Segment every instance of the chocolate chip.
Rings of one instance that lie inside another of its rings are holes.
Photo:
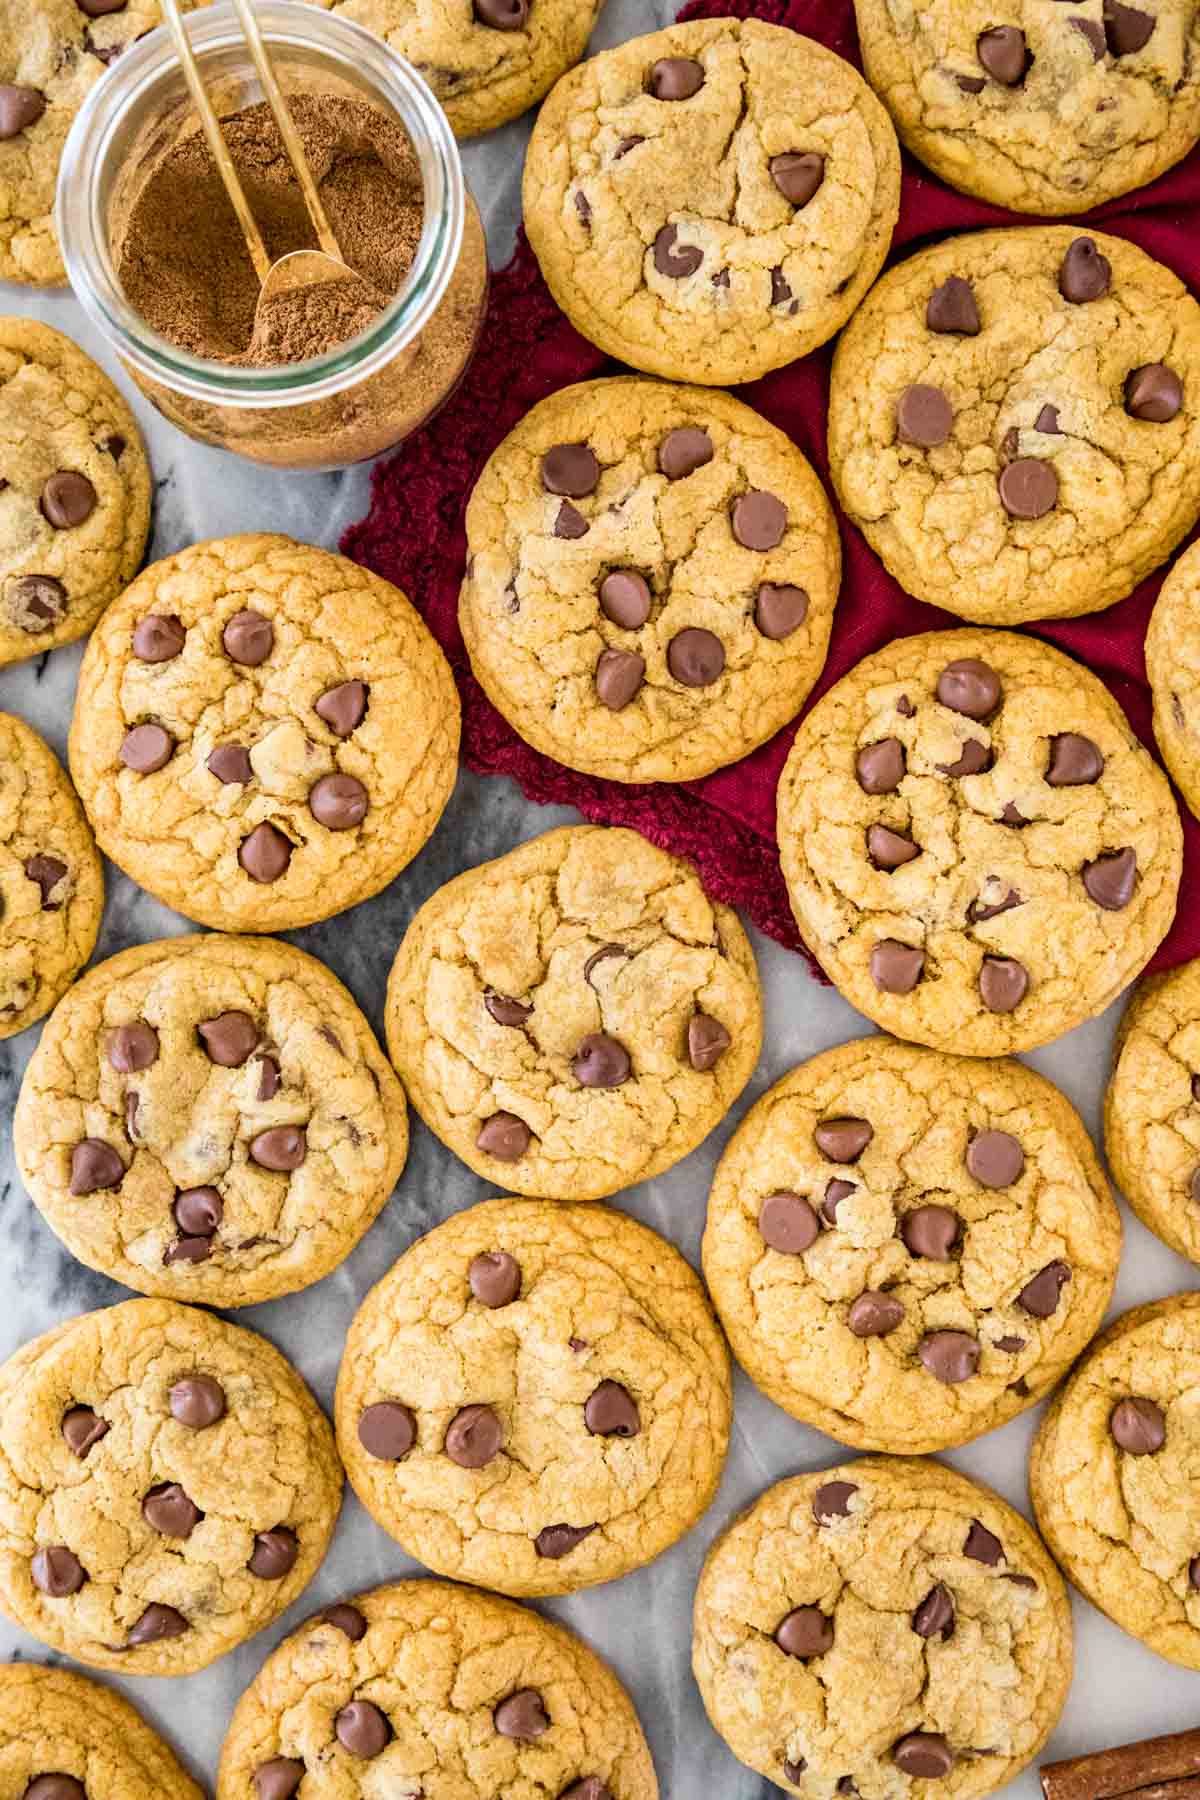
[[[1193,1171],[1189,1187],[1189,1192],[1193,1201],[1200,1203],[1200,1166]]]
[[[788,512],[783,503],[773,494],[764,490],[750,490],[739,497],[732,508],[731,523],[733,534],[738,543],[753,551],[764,552],[775,548],[783,539],[788,523]]]
[[[672,57],[658,60],[651,67],[648,78],[648,92],[662,101],[681,101],[694,95],[704,85],[705,75],[703,66],[694,59]]]
[[[838,1209],[842,1201],[858,1190],[855,1184],[835,1177],[827,1184],[821,1206],[821,1215],[830,1226],[836,1226]]]
[[[127,448],[127,439],[119,433],[113,433],[100,442],[99,447],[112,457],[114,461],[119,461]]]
[[[306,1772],[305,1762],[296,1759],[279,1757],[258,1765],[253,1774],[256,1800],[291,1800],[296,1793]]]
[[[1042,407],[1035,422],[1034,428],[1037,432],[1049,435],[1062,435],[1059,420],[1058,408],[1048,404]]]
[[[1106,50],[1106,39],[1103,26],[1096,21],[1076,15],[1070,17],[1069,22],[1085,39],[1091,51],[1094,61],[1102,60]]]
[[[980,64],[995,81],[1006,86],[1017,86],[1023,79],[1030,60],[1024,33],[1015,26],[998,26],[985,31],[976,40],[976,53]]]
[[[704,259],[703,250],[698,246],[678,243],[678,226],[668,223],[660,229],[655,238],[653,248],[654,266],[659,273],[670,279],[681,279],[691,276],[701,267]]]
[[[1015,1355],[1025,1348],[1027,1339],[1014,1335],[1007,1335],[996,1340],[995,1347],[1006,1354]],[[1022,1390],[1028,1392],[1027,1388]]]
[[[52,901],[50,896],[68,874],[67,865],[56,858],[44,855],[37,855],[26,860],[23,866],[24,875],[39,888],[41,895],[41,909],[47,911],[59,911],[63,903],[62,898]]]
[[[126,1648],[134,1648],[176,1638],[186,1633],[190,1628],[188,1622],[179,1611],[169,1605],[152,1603],[143,1612],[130,1631],[126,1640]]]
[[[86,1790],[81,1782],[73,1777],[59,1773],[37,1775],[24,1790],[21,1800],[87,1800]]]
[[[994,1013],[1006,1014],[1015,1010],[1027,993],[1029,984],[1028,972],[1022,963],[1016,959],[996,956],[984,956],[979,977],[979,991],[986,1007]]]
[[[68,1409],[61,1420],[61,1429],[64,1440],[75,1455],[82,1460],[86,1458],[91,1449],[107,1435],[110,1429],[109,1423],[89,1407],[80,1405]]]
[[[936,765],[939,772],[956,779],[985,772],[991,768],[994,760],[992,751],[978,739],[968,739],[963,742],[960,756],[954,763]]]
[[[613,1380],[605,1380],[599,1384],[589,1397],[584,1406],[585,1423],[589,1434],[595,1436],[632,1438],[640,1432],[641,1424],[638,1406],[626,1388]]]
[[[973,95],[981,93],[986,85],[984,77],[975,77],[962,73],[955,73],[954,78],[956,84],[962,92]]]
[[[1189,1584],[1193,1590],[1200,1590],[1200,1555],[1189,1561]]]
[[[253,770],[249,754],[244,746],[237,744],[218,745],[208,757],[206,766],[209,772],[224,785],[247,785],[253,780]]]
[[[165,615],[149,614],[139,621],[132,635],[132,653],[141,661],[154,664],[172,660],[182,652],[186,639],[185,629],[177,615]]]
[[[67,605],[67,592],[62,583],[55,578],[44,574],[30,574],[13,580],[8,584],[6,595],[16,622],[24,631],[35,634],[49,628],[65,614]]]
[[[80,1197],[96,1192],[119,1189],[126,1171],[124,1163],[115,1149],[103,1140],[88,1137],[78,1143],[72,1151],[69,1190],[73,1196]]]
[[[212,1238],[223,1220],[223,1202],[217,1189],[211,1186],[200,1186],[179,1192],[172,1207],[173,1217],[181,1232],[187,1237]]]
[[[578,215],[582,223],[586,226],[590,226],[592,215],[592,208],[586,194],[579,188],[574,195],[574,204]]]
[[[591,987],[596,988],[591,978],[595,968],[605,961],[617,958],[628,958],[630,953],[622,944],[609,943],[603,945],[588,957],[583,967],[583,977]]]
[[[667,651],[667,663],[672,677],[682,685],[695,688],[712,685],[724,671],[726,656],[723,644],[711,631],[697,627],[687,627],[671,638]]]
[[[921,849],[908,835],[879,824],[874,824],[867,829],[866,844],[869,858],[877,869],[887,872],[893,871],[919,857]]]
[[[494,1709],[493,1718],[495,1729],[500,1735],[518,1741],[531,1741],[541,1736],[549,1729],[550,1721],[541,1694],[535,1689],[522,1689],[511,1694]]]
[[[783,274],[782,264],[771,268],[771,306],[775,307],[794,301],[793,290]],[[793,315],[798,309],[798,302],[789,307]]]
[[[994,903],[985,903],[979,898],[971,902],[967,910],[967,922],[971,925],[989,920],[1023,904],[1021,897],[1016,890],[1010,888],[1002,899]],[[990,880],[994,882],[995,878],[991,876]]]
[[[274,627],[269,619],[252,609],[243,609],[232,616],[222,632],[222,642],[227,655],[236,663],[247,666],[260,666],[270,655],[274,645]]]
[[[309,811],[318,823],[331,831],[344,831],[357,828],[366,816],[369,806],[369,796],[366,787],[355,777],[340,772],[321,777],[311,789],[308,798]]]
[[[911,992],[920,981],[926,956],[922,950],[893,939],[880,939],[871,950],[869,962],[871,977],[880,991],[896,995],[905,995]]]
[[[972,1520],[963,1548],[963,1555],[990,1567],[994,1567],[1003,1559],[1004,1553],[1000,1540],[977,1520]]]
[[[370,1701],[356,1698],[338,1712],[334,1721],[334,1729],[339,1742],[349,1754],[361,1760],[372,1760],[380,1755],[392,1739],[391,1727],[382,1711]]]
[[[239,864],[251,879],[261,884],[271,884],[280,878],[288,869],[294,848],[290,840],[272,824],[264,820],[241,843],[238,855]]]
[[[927,328],[937,333],[971,336],[978,335],[981,329],[980,317],[972,288],[969,282],[959,276],[950,276],[933,291],[927,304],[925,319]]]
[[[265,1103],[274,1098],[281,1084],[281,1075],[278,1063],[273,1057],[265,1056],[258,1059],[259,1069],[259,1081],[256,1098],[261,1103]]]
[[[731,1044],[731,1036],[725,1026],[712,1016],[697,1010],[689,1019],[687,1031],[687,1056],[691,1067],[698,1072],[707,1072],[714,1067]]]
[[[969,1379],[976,1373],[981,1349],[977,1340],[962,1331],[940,1330],[925,1335],[918,1346],[918,1355],[923,1366],[938,1380],[946,1384],[957,1384]]]
[[[824,1484],[816,1490],[812,1503],[812,1511],[818,1525],[828,1524],[833,1518],[849,1516],[849,1501],[858,1490],[857,1484],[842,1480],[835,1480]]]
[[[351,680],[337,685],[323,692],[315,703],[314,710],[338,738],[344,739],[353,733],[366,714],[369,690],[361,680]]]
[[[1132,371],[1125,384],[1125,408],[1131,416],[1140,420],[1161,423],[1174,419],[1180,411],[1183,401],[1183,387],[1179,376],[1163,363],[1143,365]]]
[[[460,1468],[475,1470],[485,1467],[494,1460],[503,1443],[503,1429],[495,1412],[487,1405],[473,1404],[460,1410],[448,1426],[444,1441],[444,1453]]]
[[[912,1628],[919,1637],[926,1639],[939,1636],[945,1639],[952,1635],[956,1619],[956,1611],[953,1599],[946,1586],[939,1581],[927,1594],[914,1611],[912,1618]]]
[[[88,1576],[76,1555],[66,1546],[58,1545],[40,1548],[34,1555],[31,1562],[31,1575],[35,1586],[43,1593],[52,1598],[64,1598],[76,1594],[87,1582]]]
[[[107,1047],[107,1058],[112,1068],[120,1073],[140,1072],[152,1066],[159,1057],[159,1041],[156,1031],[143,1021],[136,1021],[128,1025],[117,1027],[110,1035]]]
[[[147,723],[135,727],[126,734],[120,749],[120,761],[133,772],[144,774],[156,772],[165,766],[173,754],[174,742],[169,733],[157,724]]]
[[[484,996],[484,1005],[491,1018],[499,1025],[506,1028],[519,1028],[531,1017],[534,1010],[533,1006],[510,997],[488,990]]]
[[[809,203],[822,184],[825,174],[825,157],[821,153],[792,151],[775,155],[769,161],[769,172],[779,192],[797,209],[801,209]]]
[[[850,1164],[856,1162],[873,1139],[874,1131],[868,1121],[855,1117],[841,1117],[818,1123],[813,1133],[816,1146],[828,1160],[842,1164]]]
[[[278,1526],[255,1536],[253,1550],[247,1565],[248,1571],[259,1579],[275,1582],[283,1579],[294,1569],[299,1553],[299,1543],[295,1532],[287,1526]]]
[[[126,1130],[131,1142],[137,1141],[139,1131],[138,1118],[140,1103],[138,1094],[132,1090],[128,1090],[126,1094],[125,1114],[126,1118]]]
[[[863,1338],[888,1335],[900,1326],[905,1316],[905,1308],[901,1302],[886,1292],[866,1290],[852,1302],[847,1315],[847,1326],[856,1337]]]
[[[953,428],[953,411],[947,396],[939,387],[915,383],[904,390],[897,404],[897,435],[901,442],[923,448],[937,447],[947,440]]]
[[[999,476],[998,489],[1002,504],[1009,516],[1022,520],[1036,520],[1051,511],[1057,504],[1059,489],[1058,479],[1052,464],[1043,460],[1031,458],[1019,458],[1006,466]]]
[[[46,110],[45,96],[38,90],[31,87],[11,84],[0,84],[0,140],[11,139],[38,122]]]
[[[1158,1453],[1165,1441],[1165,1418],[1159,1406],[1151,1399],[1132,1395],[1121,1400],[1113,1410],[1110,1419],[1111,1434],[1118,1447],[1128,1454],[1138,1457]]]
[[[211,1238],[203,1236],[185,1236],[177,1239],[167,1246],[163,1255],[164,1266],[173,1266],[181,1264],[195,1265],[207,1260],[212,1256],[214,1247]]]
[[[867,794],[878,795],[894,792],[906,772],[906,754],[904,745],[897,738],[887,738],[860,749],[856,758],[856,774],[859,785]]]
[[[1106,40],[1109,51],[1116,57],[1137,52],[1146,45],[1154,31],[1156,22],[1154,17],[1140,10],[1120,3],[1120,0],[1104,0],[1103,13]]]
[[[76,4],[81,12],[86,16],[93,19],[124,11],[129,0],[76,0]]]
[[[242,1067],[260,1042],[259,1030],[253,1019],[244,1011],[230,1010],[198,1024],[197,1030],[209,1060],[219,1066],[229,1068]]]
[[[556,1524],[543,1528],[534,1539],[535,1551],[539,1557],[550,1560],[558,1560],[566,1556],[598,1528],[595,1524],[577,1528],[567,1524]]]
[[[949,709],[980,722],[985,722],[994,716],[1002,703],[1003,691],[999,675],[991,666],[976,657],[953,660],[939,675],[936,690],[938,700]]]
[[[1093,239],[1085,236],[1073,240],[1065,254],[1059,270],[1058,285],[1062,297],[1072,304],[1083,304],[1103,297],[1109,290],[1111,283],[1111,263],[1100,252]]]
[[[365,1617],[356,1607],[347,1603],[336,1603],[323,1611],[319,1616],[319,1621],[330,1625],[341,1632],[352,1642],[358,1643],[365,1637],[368,1627]]]
[[[1136,851],[1127,847],[1121,850],[1103,855],[1084,864],[1082,870],[1083,885],[1090,898],[1103,910],[1120,911],[1130,904],[1136,887],[1137,865]]]
[[[971,1140],[967,1149],[965,1160],[968,1171],[982,1185],[992,1190],[1010,1187],[1020,1179],[1025,1165],[1024,1151],[1017,1139],[1003,1131],[992,1129],[977,1133]]]
[[[1045,779],[1050,786],[1062,787],[1094,784],[1104,771],[1104,758],[1095,743],[1085,736],[1075,733],[1065,733],[1054,736],[1050,743],[1050,754]]]
[[[620,140],[613,154],[614,161],[623,159],[630,151],[645,142],[645,137],[637,135],[630,135]]]
[[[144,1520],[153,1530],[173,1539],[186,1540],[204,1516],[178,1482],[160,1484],[151,1488],[144,1497],[141,1509]]]
[[[816,1606],[808,1605],[794,1609],[785,1616],[774,1633],[774,1642],[787,1654],[800,1660],[825,1654],[834,1646],[834,1622]]]
[[[652,597],[649,585],[641,574],[629,569],[611,571],[600,584],[599,599],[601,610],[608,619],[622,629],[637,630],[646,623],[651,611]]]
[[[594,678],[597,697],[601,704],[613,711],[621,710],[634,698],[644,684],[645,660],[639,653],[609,647],[602,652],[596,664]]]
[[[578,540],[588,533],[589,526],[587,521],[569,500],[562,500],[553,529],[555,537],[561,540]]]
[[[307,1141],[304,1129],[293,1124],[268,1129],[256,1135],[249,1144],[249,1158],[261,1167],[274,1172],[292,1172],[303,1164],[307,1155]]]
[[[901,1238],[912,1255],[935,1261],[949,1261],[962,1233],[963,1224],[958,1214],[948,1207],[930,1203],[904,1213],[900,1228]]]
[[[805,621],[809,608],[809,596],[804,589],[793,585],[764,583],[759,586],[755,607],[755,623],[761,634],[771,640],[782,640],[793,634]]]
[[[913,1732],[904,1736],[893,1746],[892,1755],[896,1764],[905,1774],[915,1779],[943,1779],[955,1764],[955,1755],[941,1734],[922,1732]]]
[[[819,1234],[818,1220],[809,1202],[799,1195],[789,1191],[778,1191],[766,1197],[762,1203],[758,1217],[758,1228],[764,1242],[771,1248],[783,1254],[801,1254],[815,1242]]]
[[[786,1779],[794,1784],[798,1784],[807,1767],[807,1762],[803,1757],[794,1759],[785,1759],[783,1763],[783,1771]]]
[[[1067,1264],[1060,1260],[1055,1260],[1046,1266],[1028,1282],[1017,1297],[1017,1304],[1030,1315],[1043,1319],[1052,1316],[1059,1306],[1063,1286],[1071,1280],[1071,1271]]]
[[[361,1413],[358,1424],[358,1438],[364,1449],[372,1456],[380,1460],[399,1461],[412,1449],[417,1437],[416,1419],[411,1409],[399,1401],[387,1400],[371,1404]]]
[[[590,446],[585,443],[565,443],[554,446],[544,454],[541,464],[541,478],[544,489],[549,493],[576,498],[588,496],[596,490],[600,476],[600,465]]]
[[[72,471],[59,471],[49,477],[42,490],[39,507],[47,521],[56,529],[69,529],[77,527],[88,519],[97,505],[98,497],[93,484],[82,474]]]
[[[559,1796],[559,1800],[615,1800],[610,1788],[598,1776],[590,1775],[574,1783]]]
[[[658,468],[671,481],[685,478],[713,460],[714,448],[709,434],[700,427],[688,426],[674,429],[663,438],[658,448]]]
[[[226,1415],[226,1397],[223,1387],[214,1378],[201,1374],[193,1374],[175,1383],[169,1391],[169,1405],[172,1416],[177,1422],[190,1429],[198,1431],[212,1427]]]
[[[514,1162],[520,1160],[528,1150],[533,1137],[530,1129],[519,1117],[507,1111],[498,1111],[483,1122],[476,1137],[476,1147],[487,1155],[504,1162]]]

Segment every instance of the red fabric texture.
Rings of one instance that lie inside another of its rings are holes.
[[[484,696],[470,671],[457,623],[457,597],[465,563],[464,506],[483,462],[530,407],[560,387],[619,369],[577,333],[552,301],[523,234],[511,264],[495,275],[481,347],[458,393],[433,422],[374,470],[372,509],[343,539],[346,552],[401,587],[412,597],[450,658],[464,703],[464,759],[477,772],[512,776],[531,800],[572,805],[591,821],[633,826],[650,840],[695,862],[710,893],[745,912],[767,935],[804,952],[789,908],[774,833],[774,790],[795,731],[792,725],[741,763],[695,782],[632,787],[569,771],[524,743]],[[812,698],[893,637],[960,623],[905,594],[839,510],[845,565],[828,662]],[[1163,576],[1160,572],[1104,613],[1029,628],[1076,657],[1107,683],[1148,748],[1155,749],[1143,653],[1146,624]],[[1154,184],[1085,215],[1087,223],[1132,240],[1195,287],[1200,286],[1200,147]],[[737,392],[792,439],[816,467],[832,500],[825,431],[831,345]],[[960,229],[1033,221],[951,191],[906,154],[900,214],[891,260],[929,239]],[[859,65],[852,0],[692,0],[679,17],[755,17],[802,31]],[[1200,954],[1200,827],[1184,806],[1185,866],[1177,918],[1151,967],[1166,968]]]

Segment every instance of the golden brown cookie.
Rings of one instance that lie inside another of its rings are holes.
[[[493,454],[474,489],[467,514],[468,560],[458,615],[474,673],[495,705],[529,743],[569,767],[627,782],[690,779],[737,760],[765,741],[800,709],[824,663],[842,563],[835,519],[815,472],[787,437],[737,400],[711,390],[620,378],[568,387],[535,406]]]
[[[459,1212],[412,1246],[365,1299],[349,1331],[339,1375],[336,1412],[339,1446],[351,1481],[368,1512],[407,1550],[435,1572],[515,1595],[557,1594],[616,1578],[652,1560],[696,1523],[716,1492],[727,1448],[731,1409],[729,1356],[700,1281],[669,1242],[611,1207],[498,1198]]]
[[[1182,554],[1163,583],[1149,622],[1145,646],[1146,665],[1153,698],[1155,734],[1162,756],[1191,812],[1200,818],[1200,544],[1195,544]]]
[[[553,296],[579,330],[606,352],[645,372],[717,385],[747,381],[801,357],[833,335],[849,317],[882,265],[898,214],[899,149],[888,114],[848,62],[794,31],[755,20],[713,19],[672,26],[594,56],[558,82],[539,114],[524,171],[524,214],[529,237]]]
[[[72,772],[101,846],[132,879],[186,916],[219,929],[277,931],[324,919],[377,893],[410,861],[432,833],[456,780],[460,706],[449,668],[435,640],[399,590],[343,557],[275,535],[248,534],[204,543],[151,566],[108,611],[88,647],[80,675],[70,746]]]
[[[720,1159],[710,1196],[703,1254],[706,1279],[738,1360],[765,1392],[794,1416],[858,1448],[904,1453],[939,1450],[967,1442],[1029,1407],[1051,1389],[1098,1329],[1112,1292],[1121,1250],[1120,1218],[1082,1119],[1051,1083],[1016,1062],[957,1058],[874,1035],[822,1053],[785,1076],[751,1109]]]
[[[134,947],[93,968],[59,1006],[25,1072],[13,1127],[14,1146],[23,1181],[46,1219],[78,1260],[141,1292],[221,1307],[248,1305],[308,1286],[342,1262],[384,1206],[403,1167],[408,1139],[404,1094],[351,995],[322,964],[291,945],[270,939],[205,935]]]
[[[1135,990],[1120,1025],[1105,1104],[1106,1151],[1117,1183],[1142,1222],[1180,1254],[1200,1263],[1200,961],[1193,961],[1169,972],[1144,979]]]
[[[201,1790],[189,1777],[167,1745],[119,1693],[63,1668],[25,1662],[0,1663],[0,1793],[13,1800],[166,1800],[204,1800]]]
[[[1043,1044],[1103,1010],[1148,961],[1172,923],[1181,868],[1182,830],[1168,784],[1103,684],[1086,669],[1039,640],[1013,633],[960,630],[903,637],[865,659],[821,699],[802,724],[778,786],[778,832],[785,877],[800,931],[842,993],[879,1025],[899,1037],[961,1054],[997,1056]]]
[[[761,1001],[753,953],[735,912],[709,901],[693,869],[628,830],[580,826],[554,830],[446,884],[417,912],[399,949],[389,983],[386,1018],[389,1052],[412,1102],[434,1133],[480,1175],[523,1195],[570,1200],[601,1198],[669,1168],[696,1147],[727,1112],[756,1065],[761,1037]]]

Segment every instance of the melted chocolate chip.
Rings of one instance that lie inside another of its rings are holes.
[[[819,1234],[818,1220],[809,1202],[799,1195],[788,1191],[780,1191],[765,1197],[758,1214],[758,1228],[764,1242],[779,1253],[794,1255],[801,1254],[815,1242]]]
[[[415,1415],[405,1404],[394,1400],[385,1400],[370,1405],[361,1413],[358,1424],[358,1436],[363,1448],[372,1456],[380,1460],[400,1461],[416,1443],[417,1429]]]

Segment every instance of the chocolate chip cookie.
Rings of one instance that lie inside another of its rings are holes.
[[[327,918],[383,889],[422,847],[436,825],[456,778],[460,707],[448,665],[433,637],[399,590],[346,559],[277,535],[249,534],[200,544],[149,568],[107,612],[88,647],[81,671],[70,743],[71,769],[101,846],[139,885],[194,920],[220,929],[280,931]]]
[[[0,1368],[0,1606],[14,1622],[43,1642],[81,1662],[131,1676],[188,1674],[202,1668],[277,1618],[306,1587],[324,1556],[338,1513],[343,1478],[329,1425],[299,1376],[266,1340],[200,1309],[150,1299],[134,1300],[68,1321],[23,1347]]]
[[[308,1286],[340,1263],[378,1215],[396,1183],[408,1149],[404,1092],[350,995],[323,965],[286,942],[207,935],[136,946],[93,969],[60,1004],[26,1071],[14,1121],[14,1147],[24,1182],[46,1219],[78,1260],[141,1292],[221,1307],[248,1305]]]
[[[659,1792],[647,1746],[629,1696],[608,1667],[574,1634],[507,1600],[433,1580],[407,1580],[373,1590],[326,1609],[285,1640],[267,1661],[235,1710],[219,1764],[216,1800],[307,1800],[307,1789],[347,1800],[491,1800],[494,1795],[543,1795],[563,1800],[656,1800]]]
[[[875,1036],[822,1053],[785,1076],[752,1108],[720,1160],[710,1197],[704,1245],[705,1276],[736,1356],[757,1384],[792,1415],[856,1447],[902,1453],[939,1450],[966,1442],[1031,1406],[1053,1386],[1100,1326],[1115,1280],[1121,1245],[1120,1219],[1084,1124],[1053,1085],[1015,1061],[976,1062]]]
[[[446,884],[418,911],[397,954],[389,984],[386,1019],[389,1051],[412,1102],[432,1131],[479,1175],[524,1195],[565,1200],[598,1199],[661,1172],[690,1152],[724,1116],[754,1069],[761,1041],[761,998],[752,950],[734,912],[708,900],[693,869],[626,829],[579,826],[552,831]]]
[[[1172,922],[1181,868],[1182,830],[1168,784],[1104,686],[1087,670],[1038,639],[1011,633],[957,630],[898,639],[857,666],[816,705],[798,732],[778,789],[778,831],[783,869],[799,928],[833,982],[858,1009],[898,1037],[971,1056],[997,1056],[1043,1044],[1103,1010],[1149,960]]]
[[[368,1296],[350,1328],[339,1376],[336,1415],[340,1450],[353,1486],[369,1512],[407,1551],[438,1573],[516,1595],[558,1594],[618,1577],[653,1559],[695,1524],[716,1492],[728,1443],[731,1405],[729,1356],[701,1284],[683,1258],[663,1238],[610,1207],[499,1198],[460,1212],[413,1245]]]
[[[903,261],[880,281],[844,332],[834,361],[829,416],[830,465],[843,505],[891,573],[913,595],[969,619],[997,625],[1093,612],[1121,598],[1167,558],[1200,514],[1200,307],[1173,273],[1127,241],[1062,225],[956,235]]]
[[[534,408],[493,454],[476,486],[466,514],[469,555],[458,614],[475,675],[493,702],[529,743],[571,768],[627,782],[690,779],[736,760],[766,740],[798,711],[823,667],[842,564],[837,528],[818,478],[787,436],[727,394],[634,379],[587,382],[558,392]]]
[[[781,1482],[769,1490],[717,1540],[703,1568],[695,1603],[693,1666],[711,1722],[739,1759],[792,1795],[860,1794],[866,1800],[901,1800],[910,1793],[975,1800],[1001,1787],[1035,1756],[1055,1725],[1070,1684],[1073,1657],[1070,1603],[1061,1578],[1030,1525],[991,1490],[942,1465],[920,1460],[869,1458]]]
[[[985,0],[854,0],[866,76],[883,99],[906,146],[940,176],[961,190],[1018,211],[1046,215],[1077,213],[1146,184],[1182,158],[1200,137],[1200,14],[1193,0],[1076,0],[1068,6],[1013,0],[999,7]]]
[[[168,1794],[172,1800],[204,1800],[201,1790],[190,1778],[165,1743],[120,1694],[63,1668],[14,1661],[0,1665],[0,1765],[4,1793],[16,1800],[157,1800]]]
[[[1116,1181],[1143,1223],[1183,1256],[1200,1263],[1200,961],[1193,961],[1168,973],[1144,979],[1135,990],[1123,1018],[1115,1045],[1112,1075],[1106,1096],[1105,1129],[1107,1154]]]
[[[849,63],[794,31],[755,20],[714,19],[673,26],[594,56],[559,82],[541,110],[526,159],[523,198],[527,232],[554,298],[586,338],[635,368],[675,379],[720,385],[748,381],[803,356],[838,331],[880,271],[898,215],[900,162],[895,133],[885,110]]]
[[[1200,818],[1200,543],[1184,552],[1165,579],[1150,619],[1145,642],[1146,665],[1153,698],[1155,735],[1162,755],[1189,809]]]
[[[1054,1400],[1035,1438],[1030,1465],[1030,1491],[1041,1532],[1069,1579],[1116,1624],[1170,1661],[1200,1670],[1200,1533],[1195,1502],[1199,1431],[1196,1400],[1200,1379],[1200,1293],[1189,1292],[1133,1309],[1120,1317],[1092,1346]]]
[[[44,1015],[57,1001],[91,955],[105,902],[102,868],[87,821],[65,773],[43,740],[18,717],[0,712],[0,1038],[11,1037]]]
[[[373,31],[415,66],[436,93],[458,138],[469,138],[519,116],[539,101],[557,79],[581,57],[604,0],[312,0],[317,4]]]
[[[0,666],[18,662],[84,636],[137,570],[144,552],[150,524],[150,475],[144,447],[131,411],[105,373],[66,336],[32,319],[0,317]],[[3,153],[8,147],[0,138],[0,196],[3,189]],[[4,88],[0,85],[0,134],[3,129]],[[4,223],[0,204],[0,250]],[[6,36],[0,30],[0,60]]]

